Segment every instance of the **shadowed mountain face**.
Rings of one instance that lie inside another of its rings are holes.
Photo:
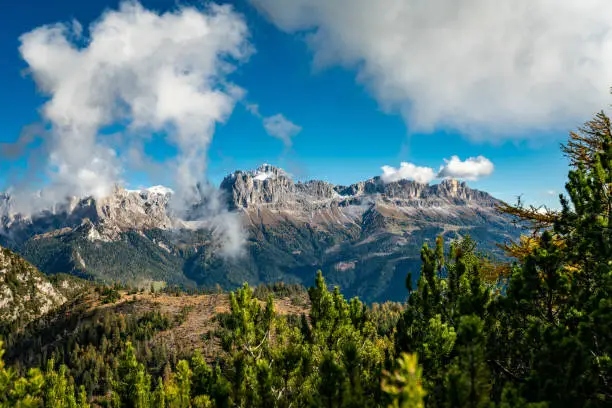
[[[405,278],[409,271],[416,277],[420,267],[419,251],[424,242],[433,242],[438,234],[449,240],[470,234],[484,251],[496,252],[495,244],[517,236],[519,232],[511,223],[509,218],[495,211],[496,199],[455,180],[445,180],[435,186],[408,181],[385,183],[376,178],[349,186],[336,186],[321,181],[295,182],[282,170],[266,164],[255,171],[238,171],[226,177],[220,187],[230,209],[240,215],[248,237],[244,256],[232,259],[220,257],[214,231],[189,229],[187,223],[172,216],[169,205],[172,195],[170,190],[157,187],[141,191],[116,190],[113,195],[103,200],[77,199],[34,217],[21,217],[11,205],[9,197],[0,198],[4,233],[0,243],[10,246],[47,273],[68,272],[80,275],[90,275],[103,280],[121,280],[145,284],[151,281],[163,280],[172,284],[234,287],[246,281],[253,283],[281,281],[310,284],[317,269],[322,269],[331,282],[340,285],[347,296],[357,295],[366,300],[402,300],[406,297]]]

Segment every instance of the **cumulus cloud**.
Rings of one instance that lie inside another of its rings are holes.
[[[492,174],[494,170],[494,165],[490,160],[482,156],[475,157],[471,157],[462,162],[458,156],[452,156],[450,160],[445,159],[445,165],[440,168],[437,177],[440,178],[456,178],[468,180],[476,180],[482,177],[488,176]]]
[[[282,140],[286,147],[290,147],[292,144],[292,138],[301,132],[302,128],[286,118],[281,114],[277,114],[263,119],[263,124],[266,131],[269,135]]]
[[[175,195],[173,202],[176,211],[187,209],[201,196],[197,186],[205,180],[207,152],[216,124],[225,121],[244,92],[226,79],[238,62],[244,61],[251,54],[246,23],[231,7],[212,5],[203,10],[184,6],[162,15],[146,9],[136,2],[124,2],[115,10],[106,12],[90,26],[87,39],[82,28],[77,22],[42,26],[21,36],[20,52],[38,86],[49,98],[42,110],[43,115],[51,124],[51,131],[45,140],[49,153],[47,172],[51,182],[44,195],[51,200],[61,200],[68,195],[92,195],[98,198],[109,194],[115,184],[120,182],[126,164],[121,156],[123,147],[134,144],[129,140],[153,133],[163,134],[178,152],[173,162]],[[118,126],[124,130],[112,144],[101,131],[108,126]]]
[[[411,163],[406,162],[402,162],[399,168],[396,168],[386,165],[382,167],[383,173],[381,178],[385,183],[389,183],[404,180],[413,180],[417,182],[427,184],[436,178],[436,174],[432,167],[421,167]]]
[[[451,178],[474,181],[492,174],[494,170],[494,166],[492,162],[483,156],[471,157],[462,162],[458,156],[452,156],[451,159],[444,159],[445,165],[441,166],[437,173],[432,167],[424,167],[418,166],[412,163],[402,162],[399,168],[396,168],[386,165],[382,167],[383,173],[380,178],[386,183],[395,182],[401,180],[413,180],[417,182],[426,184],[436,179]]]
[[[358,69],[357,79],[366,85],[385,109],[402,112],[411,130],[425,131],[440,127],[457,129],[475,138],[537,135],[534,130],[566,129],[582,122],[609,103],[608,89],[612,80],[612,3],[608,0],[464,0],[378,0],[249,0],[281,29],[290,32],[305,32],[315,55],[315,64],[320,66],[339,64]]]

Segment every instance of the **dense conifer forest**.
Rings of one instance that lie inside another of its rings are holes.
[[[218,325],[211,338],[218,346],[212,358],[197,352],[182,356],[169,349],[151,346],[151,337],[180,323],[180,314],[172,317],[157,311],[136,315],[105,313],[103,309],[87,324],[79,324],[78,318],[64,320],[68,326],[32,325],[6,332],[0,367],[0,406],[7,407],[381,407],[612,407],[612,127],[609,118],[602,112],[571,136],[563,151],[572,163],[559,212],[518,205],[501,207],[527,228],[523,240],[504,246],[515,261],[499,265],[478,252],[478,244],[468,237],[447,246],[440,237],[432,248],[424,245],[421,252],[422,267],[416,287],[408,273],[405,304],[366,305],[358,299],[345,300],[338,288],[328,288],[320,271],[304,302],[306,314],[278,314],[272,289],[262,303],[263,290],[254,291],[247,285],[229,295],[230,310],[215,317]],[[120,297],[112,287],[101,294],[110,305]]]

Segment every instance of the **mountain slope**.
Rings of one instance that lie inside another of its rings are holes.
[[[157,313],[167,323],[160,327],[153,324],[147,328],[148,346],[153,350],[163,348],[174,354],[190,354],[197,349],[203,351],[209,362],[218,357],[220,350],[219,340],[214,339],[214,333],[219,327],[219,315],[229,313],[230,309],[229,294],[183,295],[149,292],[130,294],[125,290],[118,291],[118,298],[109,302],[99,290],[87,288],[80,297],[34,321],[23,331],[13,333],[7,352],[9,362],[18,360],[28,365],[40,366],[46,364],[45,356],[51,355],[53,351],[63,350],[76,343],[83,347],[90,341],[99,342],[99,335],[109,329],[114,322],[121,321],[120,325],[122,334],[135,328],[131,321],[146,326],[152,316]],[[275,311],[281,315],[291,315],[298,316],[303,313],[308,313],[308,296],[305,290],[294,289],[295,293],[291,297],[275,292]],[[136,335],[139,340],[147,334],[143,332]],[[260,296],[259,302],[265,306],[265,298]],[[110,339],[111,333],[105,333]]]
[[[22,258],[9,250],[0,247],[0,324],[24,324],[64,304],[83,285],[69,278],[56,279],[53,283],[33,266]]]
[[[245,255],[237,259],[220,256],[213,231],[186,229],[186,223],[172,215],[170,209],[171,191],[158,187],[141,191],[130,191],[119,188],[105,200],[75,199],[35,217],[22,217],[10,206],[10,196],[4,199],[3,228],[10,233],[0,236],[1,240],[47,273],[67,272],[108,281],[119,280],[144,285],[156,280],[183,285],[233,288],[247,281],[253,284],[278,281],[310,285],[316,269],[322,269],[332,284],[339,284],[347,295],[358,295],[366,300],[402,300],[405,295],[404,283],[407,272],[412,272],[416,280],[420,266],[419,250],[424,242],[432,242],[438,234],[450,240],[470,234],[486,252],[501,256],[495,244],[516,237],[519,233],[507,217],[497,212],[498,199],[455,180],[445,180],[435,186],[408,181],[385,183],[378,177],[349,186],[337,186],[321,181],[295,182],[281,169],[265,165],[254,171],[237,171],[226,177],[220,187],[230,209],[240,215],[247,237]]]

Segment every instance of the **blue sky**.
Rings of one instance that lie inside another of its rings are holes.
[[[496,129],[494,120],[472,119],[464,113],[449,121],[434,120],[434,126],[429,128],[410,119],[416,116],[405,113],[405,106],[418,106],[421,95],[411,98],[411,90],[394,97],[384,96],[376,78],[385,77],[384,64],[374,70],[371,55],[363,45],[338,42],[337,47],[345,46],[359,56],[346,52],[346,56],[359,61],[332,61],[320,66],[312,61],[324,53],[308,36],[317,30],[324,33],[327,21],[314,19],[296,24],[287,19],[292,10],[281,10],[275,0],[234,2],[235,9],[248,26],[248,42],[255,51],[226,78],[246,92],[224,124],[218,124],[208,151],[207,177],[217,183],[227,174],[236,169],[251,169],[264,162],[282,166],[300,179],[321,179],[338,184],[347,184],[379,175],[383,165],[398,167],[403,161],[437,169],[454,154],[463,160],[482,155],[494,163],[495,169],[491,175],[467,182],[472,186],[488,191],[502,199],[512,201],[521,193],[528,202],[557,206],[556,194],[562,190],[568,167],[558,148],[569,131],[588,119],[593,109],[574,113],[561,126],[531,121],[510,131]],[[14,143],[25,125],[43,121],[39,108],[50,98],[39,90],[32,76],[24,72],[29,65],[19,53],[19,36],[44,25],[78,20],[85,30],[107,8],[117,8],[119,1],[97,0],[84,1],[62,0],[53,2],[38,0],[24,0],[5,4],[0,19],[0,143]],[[0,188],[5,188],[17,178],[24,177],[28,157],[39,164],[45,161],[45,154],[35,155],[31,147],[17,157],[3,157],[0,163]],[[280,114],[302,129],[291,140],[290,148],[277,137],[271,137],[262,124],[262,118]],[[120,176],[132,186],[174,183],[169,171],[144,172],[129,168]],[[176,154],[176,146],[162,136],[144,144],[144,152],[155,162],[161,163]],[[157,12],[178,9],[175,1],[145,0],[141,5]],[[515,119],[501,118],[499,127],[523,121],[524,112],[517,108]],[[260,116],[254,115],[245,108],[248,103],[257,103]],[[458,106],[479,105],[472,100],[457,99]],[[435,117],[438,104],[428,104],[427,108]],[[119,125],[108,133],[126,131],[125,126]],[[373,77],[372,81],[363,79],[364,73]],[[419,64],[418,54],[411,64]],[[440,48],[451,46],[441,42]],[[339,35],[328,31],[324,35]]]

